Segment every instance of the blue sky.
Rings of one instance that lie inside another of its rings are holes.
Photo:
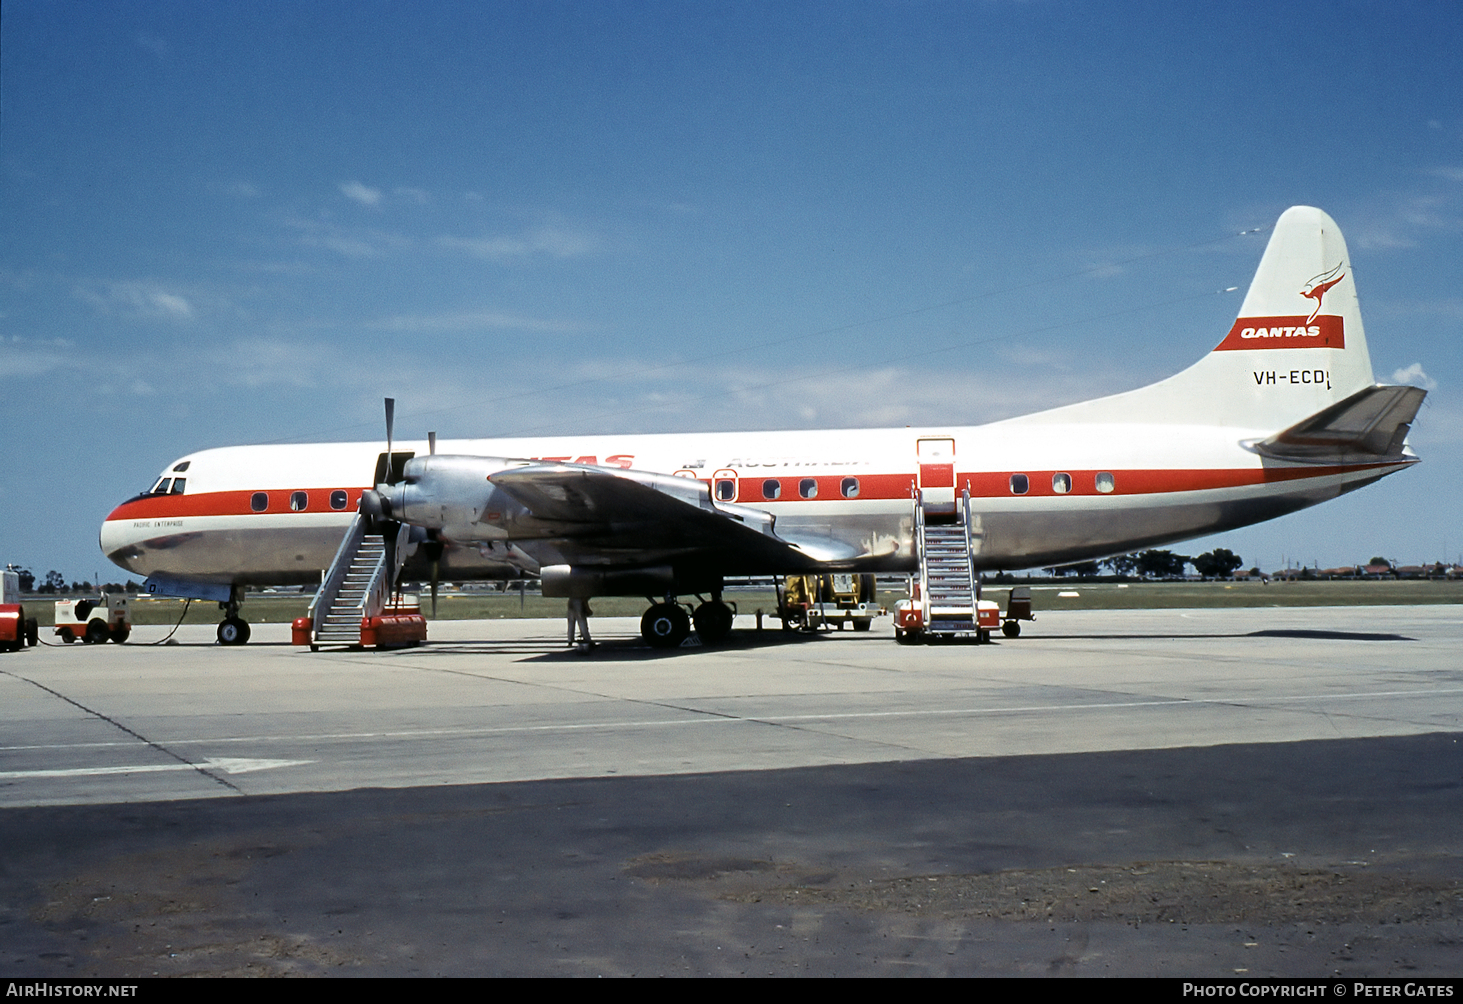
[[[0,417],[10,460],[0,486],[0,559],[77,578],[114,577],[95,544],[101,518],[178,454],[214,445],[379,437],[382,396],[396,396],[400,434],[457,436],[976,423],[1137,386],[1182,369],[1224,336],[1263,248],[1265,227],[1293,203],[1325,208],[1347,233],[1378,379],[1410,379],[1433,389],[1412,438],[1425,464],[1339,501],[1179,550],[1228,546],[1251,562],[1339,564],[1381,554],[1406,563],[1458,556],[1463,364],[1463,19],[1455,3],[1033,3],[88,3],[6,0],[0,20]]]

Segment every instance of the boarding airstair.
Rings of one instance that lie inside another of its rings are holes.
[[[929,522],[919,491],[915,493],[915,518],[919,563],[919,600],[923,607],[922,616],[923,630],[931,636],[979,636],[977,613],[980,598],[980,581],[974,570],[972,524],[969,492],[967,488],[956,506],[953,521]]]
[[[322,645],[350,645],[377,644],[367,636],[371,623],[379,621],[391,605],[393,586],[407,555],[407,544],[410,527],[403,524],[390,526],[392,547],[382,534],[370,532],[370,520],[359,511],[354,517],[331,564],[322,577],[322,583],[308,609],[309,643],[313,651]]]

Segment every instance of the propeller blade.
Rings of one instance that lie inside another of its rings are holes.
[[[392,466],[392,446],[394,419],[394,398],[387,397],[385,401],[385,411],[387,442],[387,464],[386,481],[390,482]]]
[[[436,447],[436,431],[429,431],[428,435],[429,455],[435,455]]]

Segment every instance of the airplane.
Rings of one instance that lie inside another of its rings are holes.
[[[358,509],[374,522],[411,528],[403,579],[539,579],[545,596],[638,595],[651,601],[641,631],[652,645],[679,645],[693,627],[708,644],[726,637],[733,615],[720,596],[726,576],[916,572],[916,524],[967,518],[970,566],[975,571],[1069,563],[1162,545],[1268,520],[1346,494],[1419,461],[1405,439],[1426,391],[1375,383],[1344,236],[1320,209],[1297,206],[1280,216],[1234,324],[1212,351],[1179,374],[1138,389],[979,426],[551,437],[400,444],[344,443],[223,447],[188,454],[167,467],[148,490],[119,504],[100,527],[100,546],[110,561],[142,576],[153,593],[218,600],[225,611],[219,641],[242,644],[250,632],[238,612],[245,586],[319,583]],[[677,597],[710,593],[689,618]]]

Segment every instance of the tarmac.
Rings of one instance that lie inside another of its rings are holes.
[[[256,625],[248,647],[215,646],[212,628],[184,628],[164,646],[166,628],[137,627],[127,645],[49,647],[0,656],[0,975],[30,977],[189,975],[1459,975],[1463,941],[1463,662],[1463,607],[1392,607],[1056,612],[991,645],[896,646],[886,620],[869,633],[759,634],[744,617],[727,645],[660,652],[642,645],[635,619],[594,619],[598,647],[585,655],[566,649],[562,620],[433,622],[429,646],[383,653],[291,647],[286,625]]]

